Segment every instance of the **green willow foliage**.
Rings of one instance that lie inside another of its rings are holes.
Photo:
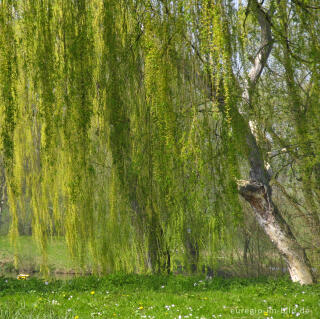
[[[70,251],[84,266],[87,253],[93,256],[95,271],[161,272],[173,270],[176,256],[185,256],[185,266],[195,272],[199,263],[213,263],[221,242],[231,243],[235,226],[243,220],[235,181],[247,172],[244,121],[253,119],[272,136],[275,149],[294,143],[302,146],[289,151],[302,177],[303,193],[312,213],[307,219],[318,222],[320,161],[319,110],[317,106],[319,99],[319,31],[309,25],[319,25],[319,13],[309,13],[313,1],[266,1],[277,6],[277,16],[272,23],[277,44],[270,66],[280,66],[284,80],[277,87],[264,93],[262,83],[257,91],[253,107],[246,118],[238,112],[238,105],[243,104],[238,78],[246,78],[250,65],[248,56],[254,52],[254,42],[258,36],[258,24],[241,1],[236,7],[232,1],[192,0],[161,1],[119,0],[76,0],[1,0],[0,5],[1,151],[5,161],[8,196],[12,219],[11,232],[13,242],[18,237],[18,222],[32,220],[32,232],[42,251],[43,259],[42,272],[48,272],[46,251],[50,236],[65,236]],[[278,110],[269,104],[282,89],[288,94],[289,100],[280,99],[278,108],[284,115],[270,123],[270,117]],[[293,132],[277,133],[283,119],[291,123]],[[270,149],[265,149],[265,135],[259,143],[265,157]],[[266,81],[272,84],[274,74],[267,71]],[[299,82],[303,76],[307,84]],[[291,40],[297,47],[290,48]]]
[[[17,193],[17,185],[15,185],[14,176],[14,141],[15,121],[17,110],[17,79],[18,75],[17,64],[17,44],[15,38],[14,21],[15,1],[10,1],[1,3],[1,51],[0,55],[1,75],[1,98],[4,107],[1,108],[1,118],[4,118],[1,122],[1,132],[5,165],[7,178],[7,186],[8,196],[12,199],[11,204],[12,219],[11,232],[12,238],[16,238],[18,234],[17,228],[18,226],[18,220],[16,203],[13,199]]]

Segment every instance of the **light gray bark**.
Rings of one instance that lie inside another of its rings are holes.
[[[302,284],[312,284],[314,280],[310,264],[303,248],[299,245],[286,222],[282,217],[277,208],[272,201],[271,196],[271,190],[269,186],[265,184],[253,181],[239,181],[239,192],[251,206],[253,208],[257,221],[264,230],[271,240],[276,246],[284,258],[287,263],[289,271],[292,281],[301,283]]]
[[[286,261],[292,281],[304,284],[310,284],[315,281],[312,272],[310,264],[304,250],[296,240],[289,226],[283,218],[272,200],[272,190],[269,183],[270,177],[266,170],[261,151],[257,144],[257,137],[255,136],[254,125],[249,125],[249,122],[239,110],[238,120],[242,121],[247,130],[246,135],[246,141],[248,149],[248,158],[250,166],[250,181],[239,181],[239,193],[251,206],[255,214],[257,221],[278,249]],[[261,29],[261,46],[255,58],[243,91],[243,99],[251,106],[251,98],[257,83],[266,64],[268,58],[272,49],[273,42],[271,29],[270,16],[275,8],[271,8],[268,13],[264,11],[260,4],[255,0],[251,0],[251,9],[258,21]]]
[[[252,93],[258,81],[265,66],[272,49],[273,43],[271,28],[270,17],[274,12],[275,8],[272,5],[268,13],[264,11],[259,3],[255,0],[251,1],[251,2],[251,9],[256,17],[260,25],[261,31],[261,36],[260,47],[258,51],[254,60],[254,63],[250,71],[249,70],[248,78],[245,82],[245,86],[242,97],[250,106]]]

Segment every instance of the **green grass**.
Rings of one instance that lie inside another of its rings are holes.
[[[105,277],[81,277],[66,281],[51,281],[47,283],[42,280],[34,278],[24,281],[1,277],[0,282],[0,318],[14,319],[19,318],[80,318],[203,318],[315,318],[320,319],[320,285],[306,286],[291,283],[288,279],[275,280],[267,279],[226,279],[216,278],[209,280],[199,277],[173,276],[112,275]]]
[[[67,249],[65,241],[62,239],[53,238],[49,243],[48,250],[48,258],[49,268],[54,272],[69,272],[73,270],[79,271],[71,259]],[[41,260],[41,254],[35,242],[31,236],[20,236],[18,239],[19,261],[18,267],[20,271],[26,271],[28,272],[39,271]],[[8,236],[0,236],[0,267],[3,266],[0,270],[0,274],[7,273],[13,270],[13,262],[14,250],[10,243]]]

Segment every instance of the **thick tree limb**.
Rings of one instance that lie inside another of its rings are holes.
[[[305,284],[311,284],[315,280],[312,273],[310,264],[304,250],[296,240],[288,225],[278,210],[272,199],[272,189],[270,183],[270,176],[265,168],[263,157],[260,149],[257,143],[257,139],[254,122],[251,126],[250,121],[246,120],[239,110],[237,121],[242,121],[246,130],[246,142],[248,149],[248,158],[250,165],[250,181],[238,181],[238,187],[239,193],[251,206],[258,222],[286,260],[292,280]],[[271,51],[273,43],[269,14],[272,15],[274,10],[272,7],[267,14],[257,0],[251,0],[251,8],[259,23],[261,31],[261,44],[250,71],[243,92],[243,97],[251,107],[251,98],[257,83],[261,75]]]
[[[274,9],[272,6],[267,14],[256,0],[252,0],[251,5],[252,11],[256,17],[259,23],[261,30],[261,44],[259,49],[254,60],[254,64],[249,72],[245,87],[243,93],[243,97],[247,102],[247,103],[251,104],[250,98],[255,87],[258,81],[265,66],[273,45],[273,40],[272,36],[271,27],[270,16],[274,13]]]
[[[251,206],[256,216],[258,222],[267,234],[271,240],[277,247],[280,253],[282,254],[288,265],[289,272],[293,281],[299,282],[302,284],[309,284],[314,283],[315,279],[311,271],[311,266],[304,250],[296,240],[288,225],[279,212],[276,206],[272,201],[268,187],[264,184],[258,182],[246,181],[240,180],[238,183],[239,192]]]

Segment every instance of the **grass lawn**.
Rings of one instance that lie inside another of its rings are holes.
[[[291,283],[288,279],[269,280],[265,279],[225,279],[215,278],[211,280],[207,280],[201,277],[169,276],[111,275],[103,278],[91,277],[80,277],[67,281],[48,281],[32,278],[25,281],[9,278],[0,277],[0,318],[14,319],[19,318],[71,318],[75,319],[90,318],[254,318],[320,318],[320,285],[306,286]]]
[[[73,271],[80,271],[72,261],[69,255],[64,239],[54,238],[49,241],[48,252],[48,260],[49,266],[52,272],[61,272],[63,273]],[[18,236],[19,258],[19,265],[18,265],[20,272],[28,272],[39,271],[41,260],[41,254],[35,242],[31,236]],[[14,249],[11,245],[8,236],[0,236],[0,274],[6,274],[10,271],[14,271],[13,266]]]

